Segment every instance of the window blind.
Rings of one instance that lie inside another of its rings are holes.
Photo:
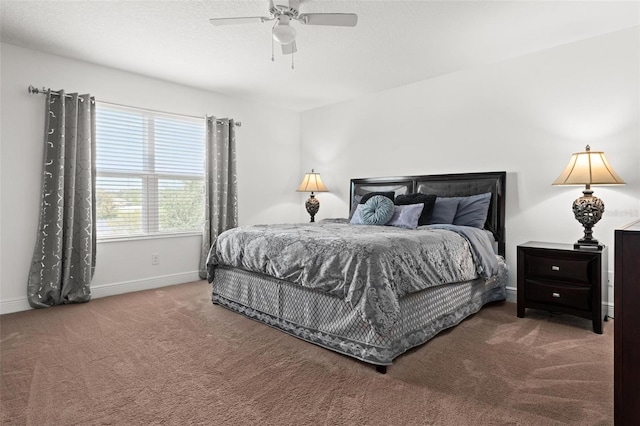
[[[99,239],[146,236],[201,231],[203,225],[205,137],[205,120],[112,105],[96,103],[96,193],[97,235]]]

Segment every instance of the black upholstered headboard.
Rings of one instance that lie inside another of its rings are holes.
[[[505,210],[506,172],[479,172],[474,173],[428,175],[393,177],[365,178],[351,179],[350,196],[350,209],[353,210],[357,204],[356,196],[361,196],[373,191],[394,191],[396,196],[416,192],[445,197],[468,196],[490,192],[492,195],[487,218],[485,228],[493,233],[497,243],[499,255],[505,256]]]

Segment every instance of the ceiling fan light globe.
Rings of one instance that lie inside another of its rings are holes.
[[[288,25],[277,25],[273,30],[273,36],[274,40],[281,44],[286,45],[294,41],[296,34],[296,30],[292,27]]]

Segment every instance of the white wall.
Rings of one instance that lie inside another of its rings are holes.
[[[187,115],[202,116],[206,114],[233,118],[242,122],[242,127],[237,129],[239,204],[239,222],[244,224],[300,221],[305,213],[300,194],[294,192],[302,176],[299,161],[299,113],[222,96],[218,94],[30,50],[1,43],[1,67],[0,234],[0,312],[5,313],[29,308],[26,298],[27,279],[38,223],[43,146],[44,116],[44,96],[27,94],[27,86],[62,88],[70,92],[90,93],[102,101]],[[92,287],[94,297],[196,280],[201,240],[199,236],[99,243],[97,250],[97,265]],[[151,266],[151,253],[160,253],[160,265]]]
[[[582,194],[580,186],[555,187],[550,185],[568,163],[571,153],[584,150],[587,143],[595,150],[603,150],[612,166],[627,182],[626,186],[594,187],[595,195],[603,199],[607,211],[594,229],[594,236],[610,247],[609,270],[613,270],[613,230],[640,216],[640,137],[638,117],[640,88],[639,32],[638,27],[498,63],[446,75],[340,104],[304,112],[301,119],[301,169],[316,167],[332,192],[318,196],[322,204],[320,218],[348,215],[349,178],[421,174],[491,171],[507,171],[507,259],[510,269],[510,288],[516,285],[516,245],[531,240],[572,243],[582,236],[582,226],[572,217],[571,204]]]

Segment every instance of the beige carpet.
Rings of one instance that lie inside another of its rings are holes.
[[[515,304],[499,302],[486,306],[482,311],[424,345],[398,358],[385,376],[377,373],[373,367],[315,346],[210,303],[210,286],[205,281],[93,300],[87,304],[56,307],[1,316],[1,394],[2,424],[57,425],[90,424],[127,425],[150,424],[271,425],[613,425],[613,321],[605,322],[604,335],[593,334],[590,321],[529,310],[525,319],[517,319]]]

